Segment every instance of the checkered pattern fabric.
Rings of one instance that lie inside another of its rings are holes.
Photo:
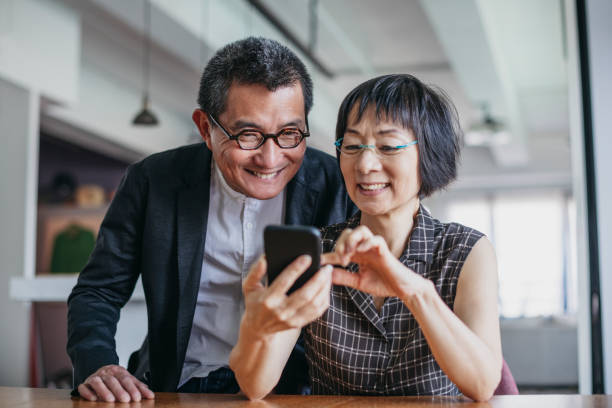
[[[392,297],[386,299],[380,313],[376,309],[371,295],[348,287],[333,285],[329,309],[318,319],[305,328],[305,343],[313,394],[421,395],[459,395],[459,391],[439,367],[414,316],[399,298]],[[443,301],[452,309],[456,292],[458,277],[463,264],[473,246],[483,236],[480,232],[456,223],[444,224],[433,218],[422,205],[417,213],[415,226],[406,249],[400,258],[401,262],[410,269],[433,282]],[[342,231],[359,225],[360,213],[346,222],[323,228],[322,237],[326,246],[325,251],[330,251]],[[348,267],[354,272],[358,272],[358,265],[352,264]]]

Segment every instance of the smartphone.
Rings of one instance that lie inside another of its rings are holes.
[[[290,294],[305,284],[320,268],[321,246],[321,238],[319,230],[313,227],[289,225],[269,225],[264,230],[264,247],[267,263],[267,268],[268,284],[272,283],[277,276],[292,262],[298,257],[306,254],[311,256],[312,260],[311,266],[297,279],[292,287],[288,290],[287,294]]]

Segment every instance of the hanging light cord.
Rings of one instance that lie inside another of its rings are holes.
[[[144,74],[144,88],[146,104],[148,105],[149,99],[149,92],[150,50],[150,38],[151,34],[150,25],[150,0],[144,0],[144,19],[145,25],[144,48],[143,68]]]
[[[310,52],[314,53],[317,44],[318,36],[318,17],[317,12],[318,0],[310,0],[309,3],[309,48]]]
[[[151,31],[150,0],[143,0],[144,27],[143,42],[143,92],[142,110],[135,117],[132,122],[135,125],[157,126],[159,122],[156,116],[149,108],[149,95],[151,55],[150,51],[151,39]]]
[[[209,16],[208,10],[209,6],[209,2],[202,1],[200,4],[200,20],[199,53],[199,61],[202,66],[206,65],[205,64],[205,56],[207,55],[206,50],[205,40],[207,36],[204,31],[208,30],[209,24],[208,16]]]

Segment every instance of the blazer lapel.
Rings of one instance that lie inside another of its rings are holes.
[[[297,174],[287,185],[285,207],[285,223],[299,225],[314,225],[314,212],[318,198],[319,192],[309,187],[306,181],[306,171],[303,163]]]
[[[211,159],[211,152],[203,145],[203,151],[198,161],[193,167],[193,173],[186,175],[187,182],[184,188],[177,193],[177,251],[178,273],[178,301],[177,324],[177,366],[179,370],[177,377],[177,383],[180,376],[180,370],[183,364],[192,324],[199,286],[204,251],[209,203]]]

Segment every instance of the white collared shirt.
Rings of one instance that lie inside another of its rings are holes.
[[[242,296],[242,280],[247,274],[251,266],[263,252],[263,231],[266,226],[272,224],[281,224],[284,218],[285,190],[271,200],[260,200],[248,197],[231,189],[218,168],[213,161],[211,176],[209,207],[205,246],[200,283],[191,333],[179,383],[179,387],[193,377],[205,377],[211,372],[223,366],[228,366],[229,355],[238,338],[240,320],[244,311],[244,300]]]

